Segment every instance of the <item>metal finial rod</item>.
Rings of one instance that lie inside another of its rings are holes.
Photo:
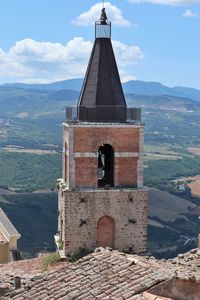
[[[102,0],[102,7],[103,9],[105,5],[105,1],[103,0]]]

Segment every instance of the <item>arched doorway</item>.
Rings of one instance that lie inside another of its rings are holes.
[[[114,151],[112,146],[108,144],[104,144],[104,145],[99,147],[98,154],[98,186],[99,188],[107,186],[109,187],[113,187],[114,185]]]
[[[104,216],[98,220],[97,227],[97,245],[105,248],[106,247],[114,248],[115,230],[115,222],[113,218],[109,216]]]

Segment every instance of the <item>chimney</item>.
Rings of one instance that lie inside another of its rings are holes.
[[[16,291],[18,289],[21,288],[21,277],[17,276],[15,276],[14,279],[14,287]]]

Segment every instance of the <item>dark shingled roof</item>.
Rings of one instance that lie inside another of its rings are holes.
[[[121,84],[113,50],[111,40],[107,38],[97,38],[95,41],[92,52],[84,82],[79,101],[79,105],[90,106],[126,106],[126,104]]]
[[[79,121],[112,122],[110,121],[119,122],[126,122],[126,103],[123,91],[117,66],[111,40],[111,23],[107,21],[107,17],[105,12],[105,8],[103,8],[101,14],[100,20],[95,23],[95,40],[85,77],[78,103],[78,117]]]

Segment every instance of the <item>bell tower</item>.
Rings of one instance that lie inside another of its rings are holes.
[[[143,185],[143,152],[144,126],[141,122],[141,110],[137,108],[127,108],[122,88],[111,41],[111,25],[106,16],[105,8],[103,8],[100,19],[95,23],[95,40],[78,103],[76,108],[66,107],[66,120],[63,124],[63,178],[58,180],[59,196],[59,214],[57,244],[63,256],[76,253],[82,248],[94,250],[98,245],[104,247],[108,246],[121,251],[129,251],[135,253],[145,253],[147,241],[147,190]]]

